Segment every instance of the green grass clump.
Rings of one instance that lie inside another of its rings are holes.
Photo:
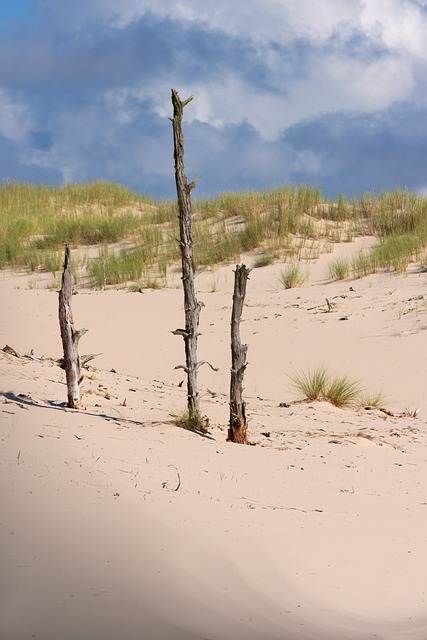
[[[353,275],[357,278],[361,278],[377,272],[377,266],[376,262],[374,258],[370,253],[365,252],[361,252],[352,258],[351,268]]]
[[[274,261],[274,256],[270,254],[263,254],[256,258],[256,259],[254,263],[254,268],[261,268],[269,265],[273,263]]]
[[[76,214],[65,216],[61,219],[53,219],[51,223],[47,223],[45,227],[45,235],[33,242],[35,248],[40,249],[57,247],[65,243],[91,245],[116,242],[137,231],[141,226],[140,218],[132,214],[114,215],[94,213],[87,213],[86,215]]]
[[[241,245],[238,235],[233,233],[227,233],[223,223],[216,232],[212,232],[205,221],[195,225],[194,234],[195,238],[194,253],[194,260],[196,267],[211,266],[223,262],[233,260],[240,255],[241,249]]]
[[[324,397],[327,387],[329,379],[329,373],[325,367],[317,367],[313,369],[310,369],[306,372],[300,371],[290,377],[295,389],[299,392],[308,400],[318,400]]]
[[[279,280],[284,289],[288,289],[301,286],[306,280],[306,275],[302,271],[298,264],[294,264],[286,267],[281,273],[279,277]]]
[[[81,205],[85,205],[89,204],[110,207],[116,207],[125,206],[138,202],[150,203],[151,199],[147,196],[137,194],[124,186],[106,181],[101,180],[87,183],[70,183],[57,189],[52,188],[53,192],[59,194],[59,197],[68,204]]]
[[[352,407],[359,408],[367,406],[378,408],[382,407],[384,403],[384,398],[381,393],[371,394],[367,393],[363,388],[360,382],[352,379],[345,375],[331,375],[325,366],[319,366],[305,371],[299,371],[292,376],[290,376],[293,386],[305,399],[310,401],[321,400],[327,401],[337,407]]]
[[[177,426],[184,429],[205,433],[208,433],[209,427],[209,421],[207,417],[198,412],[194,414],[189,413],[188,409],[184,409],[183,411],[178,414],[171,414],[175,424]]]
[[[357,401],[357,399],[361,392],[361,386],[359,382],[351,379],[344,375],[340,375],[332,378],[330,381],[325,393],[325,399],[335,406],[338,407],[346,407],[353,406]]]
[[[360,408],[368,407],[378,409],[384,407],[385,401],[384,395],[380,392],[375,393],[363,393],[360,397],[358,403]]]
[[[398,235],[392,234],[381,239],[379,244],[373,247],[371,251],[371,256],[380,267],[386,270],[392,270],[397,272],[404,273],[411,262],[420,260],[422,251],[427,244],[427,228],[426,231],[421,230],[416,234],[410,234]]]
[[[328,268],[329,270],[329,275],[331,279],[336,280],[341,280],[345,279],[349,276],[350,270],[350,266],[349,261],[345,258],[337,258],[336,260],[330,263]]]
[[[147,277],[146,279],[140,282],[136,282],[129,285],[128,289],[130,292],[137,293],[135,292],[141,293],[143,290],[150,289],[156,290],[164,287],[164,285],[159,279]]]
[[[139,246],[120,250],[119,252],[115,252],[106,247],[102,248],[98,257],[89,261],[87,270],[92,285],[96,288],[103,288],[108,285],[123,284],[132,281],[139,281],[145,270],[152,266],[156,259],[158,248],[157,240],[154,233],[146,244]]]

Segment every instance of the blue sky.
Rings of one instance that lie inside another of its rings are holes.
[[[194,93],[194,100],[185,111],[186,162],[188,178],[198,180],[195,195],[206,196],[223,190],[256,189],[287,183],[317,184],[328,196],[402,187],[427,193],[427,0],[247,0],[242,4],[223,0],[155,0],[1,0],[0,13],[0,178],[53,184],[98,179],[114,180],[156,197],[174,196],[172,155],[170,87],[178,88],[183,98]]]
[[[34,4],[33,0],[1,0],[0,7],[0,20],[22,19],[31,16],[32,12],[34,8]]]

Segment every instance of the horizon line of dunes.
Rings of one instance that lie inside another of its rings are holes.
[[[348,268],[348,274],[357,277],[381,271],[405,272],[411,262],[418,262],[421,269],[426,269],[427,227],[427,197],[405,190],[363,194],[358,198],[348,199],[341,195],[334,201],[324,199],[319,189],[305,185],[280,187],[258,191],[224,192],[213,198],[193,200],[195,265],[200,268],[237,260],[241,254],[256,250],[274,259],[295,263],[315,259],[322,253],[331,251],[335,242],[352,241],[355,236],[366,235],[378,237],[378,242],[371,250],[357,255]],[[165,286],[169,269],[179,262],[178,231],[178,215],[175,201],[155,201],[118,184],[101,181],[54,187],[9,182],[0,186],[0,269],[8,268],[50,272],[55,277],[62,267],[64,242],[79,248],[74,275],[82,286],[101,288],[111,285],[124,285],[131,282],[141,286]],[[89,256],[85,248],[98,246],[95,255]]]

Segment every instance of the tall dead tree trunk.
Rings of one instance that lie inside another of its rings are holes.
[[[250,271],[245,265],[237,265],[235,272],[233,303],[231,321],[231,344],[232,362],[230,386],[230,420],[227,440],[235,443],[244,444],[248,444],[247,435],[247,422],[245,410],[245,403],[243,399],[243,383],[244,373],[247,365],[246,358],[248,346],[245,344],[241,345],[240,330],[240,323],[245,299],[247,282]]]
[[[74,329],[74,325],[71,305],[72,291],[71,254],[68,243],[65,248],[65,254],[61,288],[59,292],[59,322],[64,355],[63,364],[65,369],[68,395],[68,407],[73,408],[81,408],[80,389],[79,387],[82,379],[81,372],[81,365],[78,350],[78,345],[80,338],[87,332],[86,328],[78,331]]]
[[[189,418],[198,420],[199,416],[199,397],[197,383],[197,372],[200,365],[197,361],[197,350],[199,319],[200,311],[203,305],[197,299],[195,290],[194,279],[193,242],[191,192],[195,185],[194,182],[188,183],[184,168],[184,142],[182,128],[183,109],[193,98],[192,96],[183,101],[179,97],[177,91],[172,88],[171,95],[173,107],[173,116],[171,120],[173,127],[175,171],[175,177],[179,215],[180,245],[182,268],[182,278],[184,294],[185,329],[178,329],[172,332],[183,337],[185,346],[186,366],[178,366],[184,369],[187,375],[187,395]]]

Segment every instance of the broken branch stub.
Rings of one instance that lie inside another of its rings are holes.
[[[245,265],[237,265],[235,272],[233,302],[231,318],[231,347],[232,361],[230,385],[230,419],[227,440],[235,443],[244,444],[248,444],[247,435],[247,424],[245,403],[243,399],[243,383],[244,373],[247,365],[246,358],[248,346],[245,344],[241,345],[240,329],[240,325],[246,292],[247,281],[250,271]]]
[[[78,349],[78,345],[80,338],[88,331],[85,329],[75,331],[71,306],[72,292],[71,253],[68,243],[65,248],[65,253],[61,287],[59,294],[59,322],[64,355],[63,362],[66,374],[68,401],[67,406],[71,408],[81,408],[80,390],[79,386],[83,377],[81,374],[81,364]]]

